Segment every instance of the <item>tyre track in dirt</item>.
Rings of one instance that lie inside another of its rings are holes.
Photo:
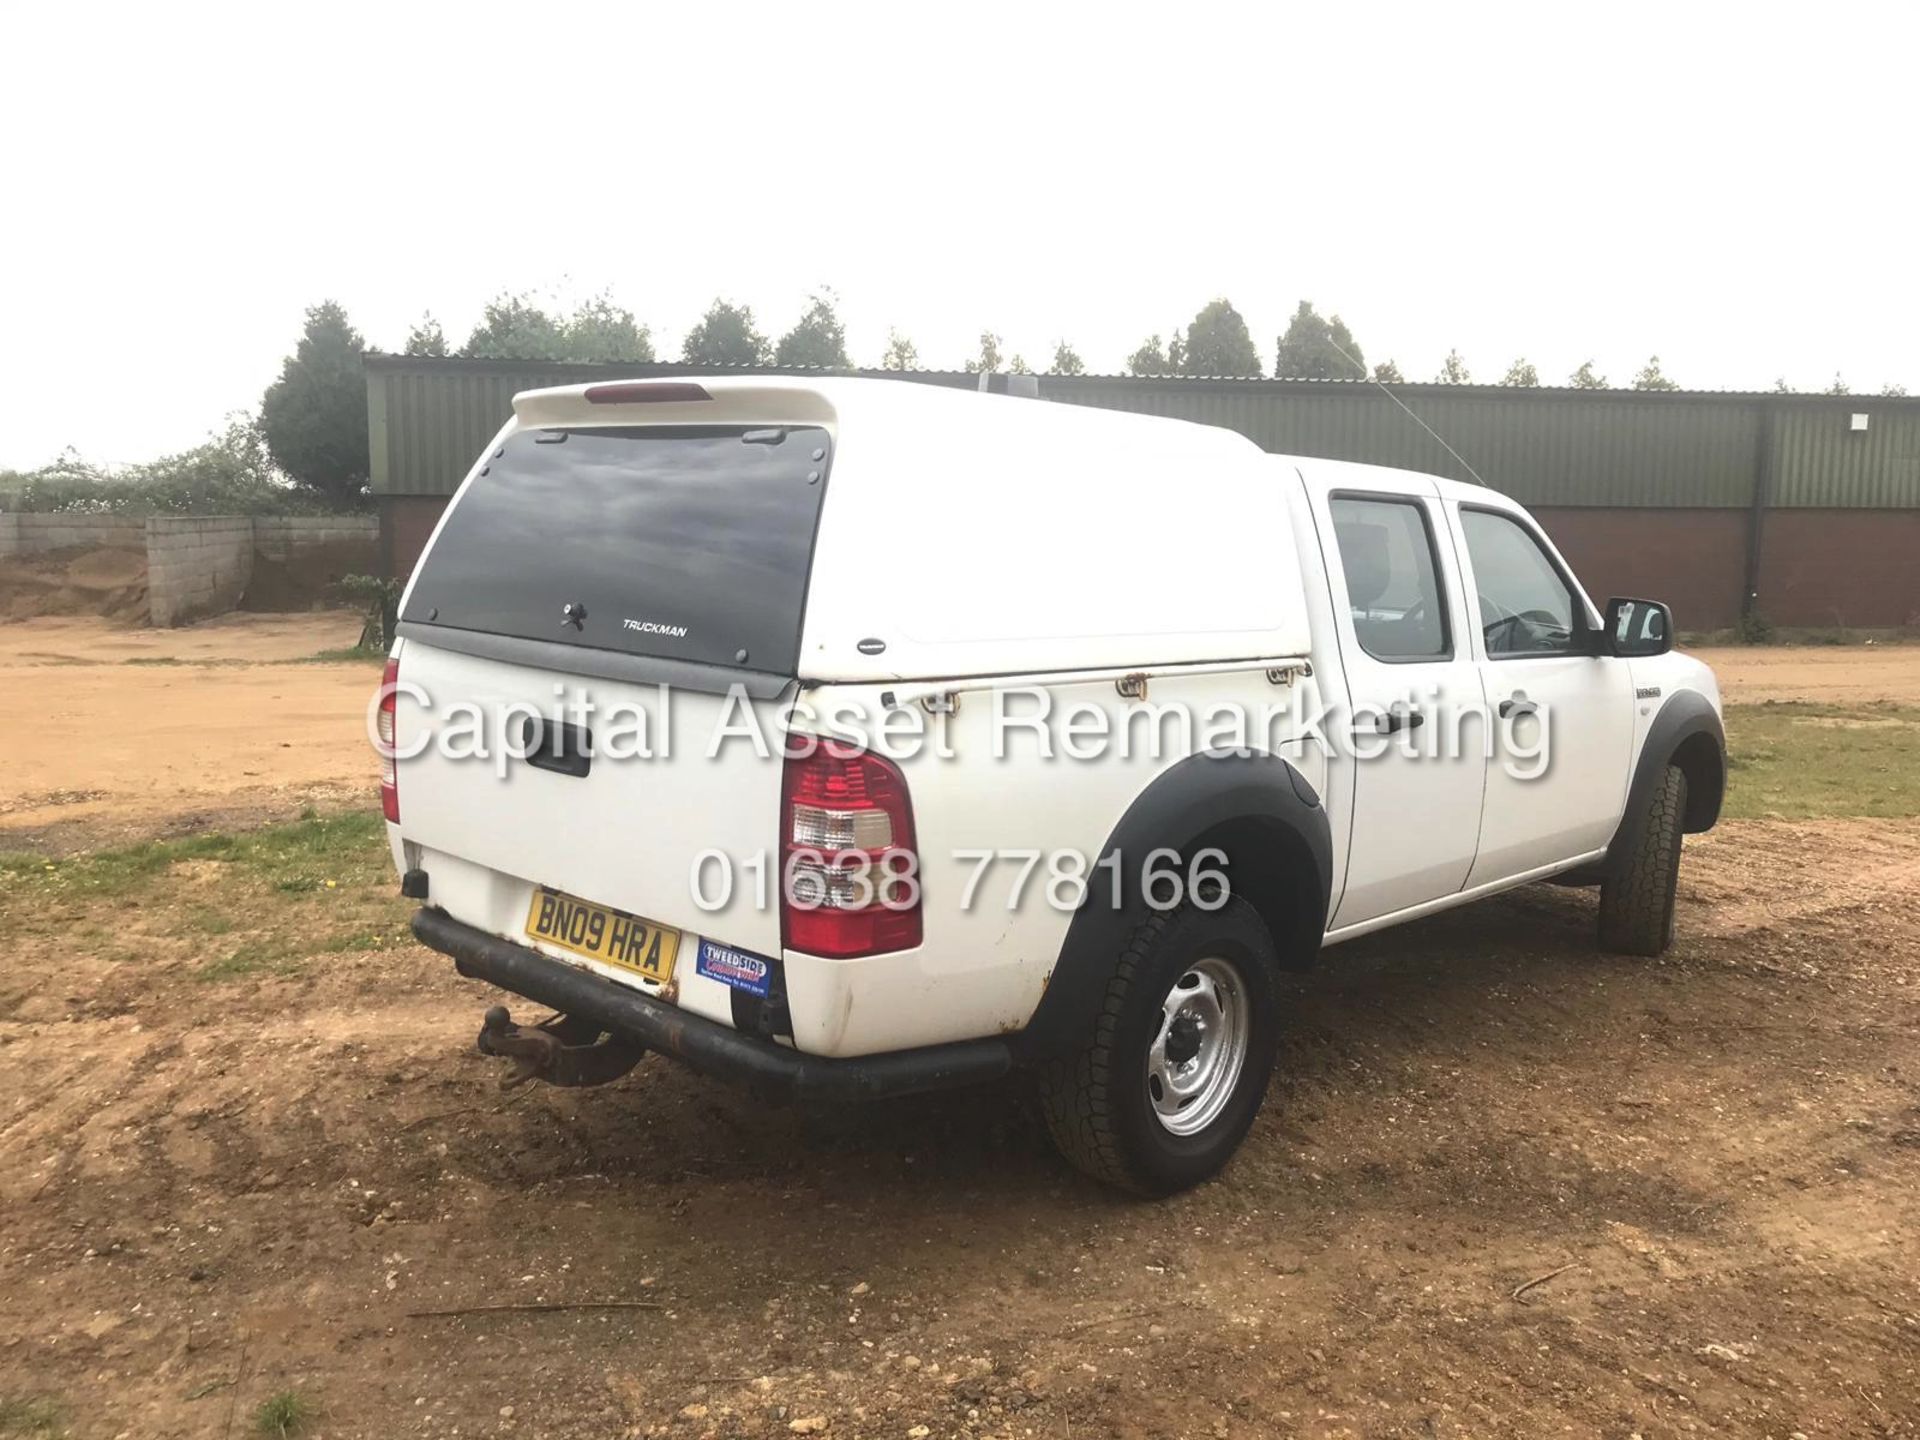
[[[1914,1433],[1920,1147],[1897,1138],[1916,1126],[1920,915],[1913,893],[1877,889],[1920,848],[1912,825],[1740,823],[1688,847],[1679,947],[1658,963],[1597,957],[1591,894],[1540,887],[1344,947],[1291,994],[1281,1075],[1246,1150],[1219,1182],[1160,1206],[1116,1199],[1061,1168],[1016,1086],[821,1116],[764,1109],[656,1061],[605,1091],[502,1094],[470,1042],[487,993],[416,949],[339,956],[308,976],[205,986],[184,950],[75,982],[55,937],[30,937],[9,970],[37,1017],[0,1030],[0,1203],[13,1218],[0,1245],[0,1363],[19,1385],[62,1398],[80,1435],[201,1435],[218,1427],[230,1380],[246,1345],[245,1405],[290,1382],[324,1398],[329,1435],[786,1435],[791,1421],[824,1415],[836,1434],[1121,1435],[1666,1433]],[[666,1310],[413,1321],[409,1309],[574,1298],[658,1298]],[[1514,1287],[1569,1262],[1576,1266],[1516,1302]]]

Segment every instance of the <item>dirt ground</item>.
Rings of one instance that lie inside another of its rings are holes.
[[[134,629],[96,618],[60,617],[0,627],[0,736],[8,750],[0,772],[0,849],[63,854],[142,837],[288,818],[305,806],[349,803],[367,793],[376,769],[364,732],[364,709],[378,676],[366,662],[290,664],[354,644],[360,617],[337,611],[297,615],[229,615],[178,630]],[[1728,703],[1783,700],[1920,702],[1920,647],[1725,648],[1698,652],[1715,666]]]
[[[1920,648],[1909,645],[1853,645],[1702,648],[1691,651],[1714,667],[1726,703],[1739,704],[1794,700],[1839,705],[1879,702],[1920,703]]]
[[[0,849],[65,853],[140,837],[287,818],[309,804],[338,803],[364,795],[377,773],[361,717],[380,674],[370,662],[292,663],[355,644],[362,621],[356,613],[335,611],[283,616],[229,615],[181,629],[126,628],[98,618],[59,617],[0,627]]]
[[[1591,893],[1539,886],[1338,948],[1290,990],[1279,1078],[1246,1148],[1219,1181],[1165,1203],[1132,1202],[1080,1179],[1054,1159],[1021,1085],[826,1114],[768,1108],[654,1059],[610,1088],[503,1091],[471,1040],[492,993],[397,936],[407,910],[376,863],[299,899],[345,906],[368,942],[215,984],[203,968],[235,889],[226,859],[182,859],[136,895],[0,890],[0,1435],[13,1402],[51,1405],[48,1433],[88,1437],[243,1436],[262,1398],[296,1387],[321,1407],[311,1436],[865,1436],[1917,1436],[1920,1419],[1920,821],[1733,821],[1687,843],[1677,947],[1652,963],[1597,955]],[[168,824],[133,751],[65,766],[24,733],[50,687],[95,680],[70,712],[104,742],[115,724],[166,717],[172,802],[208,814],[233,801],[285,806],[311,786],[366,793],[365,667],[271,664],[352,640],[253,620],[159,637],[0,630],[0,740],[41,757],[38,780],[0,767],[6,795],[98,786],[95,826]],[[1904,669],[1871,652],[1805,652],[1802,672],[1763,651],[1767,699],[1789,682],[1910,696],[1919,649]],[[243,749],[276,697],[302,714],[296,753]],[[196,664],[129,667],[101,646],[152,643]],[[563,1307],[453,1315],[426,1313],[498,1305]],[[1749,671],[1720,662],[1730,694]]]

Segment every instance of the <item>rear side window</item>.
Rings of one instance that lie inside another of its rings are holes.
[[[1432,534],[1424,506],[1416,501],[1335,496],[1330,503],[1353,626],[1360,645],[1373,659],[1394,662],[1447,658],[1451,652]]]
[[[519,431],[504,442],[456,503],[418,573],[402,619],[414,623],[783,674],[794,674],[815,534],[826,483],[828,438],[819,428],[594,428]]]

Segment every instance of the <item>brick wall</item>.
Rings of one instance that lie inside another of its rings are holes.
[[[1774,625],[1800,627],[1895,627],[1920,621],[1920,509],[1782,508],[1768,509],[1763,520],[1757,608]],[[1667,601],[1681,630],[1711,630],[1734,626],[1742,610],[1751,520],[1746,512],[1734,510],[1541,507],[1534,512],[1598,604],[1615,594]]]
[[[1538,507],[1532,512],[1598,606],[1614,595],[1654,599],[1670,605],[1678,629],[1692,631],[1712,630],[1733,626],[1739,617],[1745,582],[1748,524],[1747,512],[1730,509],[1635,509],[1615,507]]]
[[[1758,609],[1772,623],[1781,625],[1885,627],[1920,624],[1920,509],[1778,508],[1769,510],[1764,518]]]
[[[234,609],[251,578],[254,548],[254,521],[247,517],[151,517],[146,521],[149,615],[153,626],[172,626]]]
[[[1598,605],[1615,595],[1657,599],[1671,605],[1678,628],[1691,631],[1723,629],[1737,623],[1744,599],[1750,516],[1744,509],[1537,506],[1532,511]],[[1780,507],[1766,511],[1759,588],[1759,612],[1775,625],[1879,627],[1920,622],[1920,510],[1804,509]],[[379,498],[388,573],[404,578],[410,573],[448,501],[441,496],[383,496]]]

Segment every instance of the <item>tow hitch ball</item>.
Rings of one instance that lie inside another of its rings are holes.
[[[494,1006],[486,1012],[476,1045],[481,1054],[512,1060],[515,1070],[500,1081],[505,1090],[535,1079],[562,1087],[584,1087],[612,1082],[630,1072],[646,1052],[643,1046],[627,1037],[605,1034],[589,1022],[562,1014],[531,1028],[515,1024],[506,1006]]]

